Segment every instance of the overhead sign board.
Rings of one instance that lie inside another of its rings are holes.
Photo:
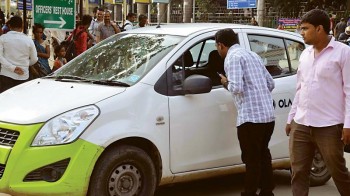
[[[34,23],[38,23],[42,24],[46,27],[44,28],[52,29],[73,30],[75,27],[75,0],[57,0],[53,1],[45,0],[34,0],[33,3],[33,8]]]
[[[258,0],[227,0],[227,9],[234,9],[251,8],[256,8],[256,1]]]
[[[27,11],[31,11],[32,9],[32,0],[26,0],[26,9]],[[17,8],[20,10],[23,10],[23,0],[18,0],[17,4]]]

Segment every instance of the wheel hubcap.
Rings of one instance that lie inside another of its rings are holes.
[[[312,165],[311,170],[311,174],[315,176],[322,176],[326,174],[327,172],[326,166],[322,158],[321,154],[317,152],[315,155]]]
[[[138,195],[139,192],[141,188],[141,175],[137,168],[132,165],[126,164],[125,164],[116,168],[111,175],[111,176],[109,180],[109,192],[111,196],[131,196]]]

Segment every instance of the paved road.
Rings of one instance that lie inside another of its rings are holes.
[[[238,174],[229,176],[206,180],[198,181],[190,183],[178,184],[170,186],[164,187],[160,187],[156,192],[155,196],[239,196],[243,188],[244,174]],[[289,171],[285,170],[274,170],[274,179],[276,183],[276,187],[274,191],[276,196],[292,196],[290,184],[290,175]],[[339,194],[332,179],[325,184],[325,185],[317,187],[311,187],[309,196],[339,196]],[[346,153],[347,167],[350,168],[350,154]]]
[[[161,187],[156,192],[155,196],[239,196],[243,186],[243,174],[238,174],[217,178],[215,178],[188,183],[185,183],[167,186]],[[292,196],[291,192],[290,183],[290,176],[289,171],[283,170],[277,170],[273,172],[276,184],[276,188],[274,192],[276,196]],[[339,196],[339,195],[332,179],[329,182],[322,186],[310,188],[310,192],[309,196]],[[346,154],[347,166],[350,169],[350,154]],[[0,193],[0,196],[8,196],[8,195]]]

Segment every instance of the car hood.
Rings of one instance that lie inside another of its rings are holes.
[[[72,109],[87,105],[93,104],[109,97],[125,91],[126,87],[114,87],[87,83],[65,82],[55,81],[51,79],[38,79],[24,83],[0,94],[0,122],[6,122],[18,124],[30,124],[44,122],[57,115]]]

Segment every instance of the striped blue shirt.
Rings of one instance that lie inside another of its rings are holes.
[[[274,82],[272,77],[264,66],[260,57],[255,53],[243,48],[240,45],[236,44],[229,48],[225,61],[224,66],[228,81],[228,89],[231,93],[238,111],[237,122],[237,126],[247,122],[258,123],[266,123],[274,121],[274,110],[271,92],[274,88]]]

